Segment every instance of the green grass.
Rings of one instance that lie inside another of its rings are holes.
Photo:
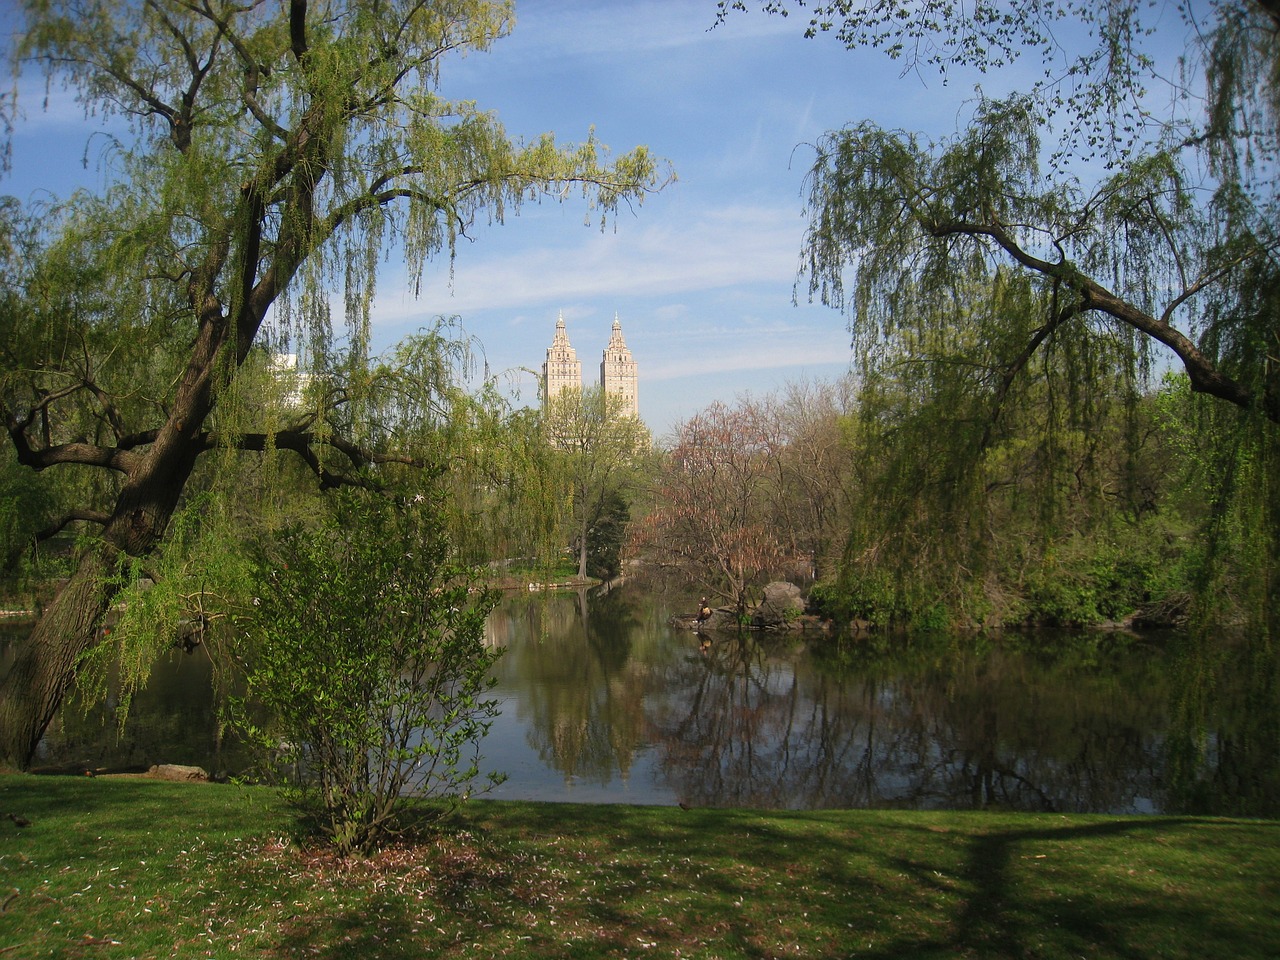
[[[363,861],[341,862],[295,843],[293,816],[272,791],[263,788],[13,775],[0,777],[0,814],[14,812],[31,819],[26,829],[0,819],[0,957],[233,957],[408,958],[413,957],[1014,958],[1276,957],[1280,944],[1280,823],[1198,818],[870,812],[783,813],[474,802],[435,835]]]

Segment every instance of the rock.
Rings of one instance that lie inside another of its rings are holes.
[[[147,774],[152,778],[173,781],[209,781],[209,774],[202,767],[173,764],[160,764],[151,766]]]
[[[768,584],[764,589],[764,597],[752,614],[752,624],[763,628],[788,627],[799,619],[804,612],[805,606],[800,588],[788,582],[780,581]]]

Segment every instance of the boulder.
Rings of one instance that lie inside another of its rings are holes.
[[[148,772],[149,776],[156,779],[175,781],[209,781],[209,774],[202,767],[173,764],[159,764],[151,766]]]
[[[752,617],[753,625],[768,629],[788,626],[797,621],[804,612],[805,604],[800,588],[789,582],[779,581],[768,584],[764,589],[763,599],[753,612]]]

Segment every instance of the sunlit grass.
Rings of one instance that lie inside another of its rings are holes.
[[[1188,818],[862,812],[776,813],[473,801],[439,833],[360,861],[342,861],[297,843],[293,816],[267,789],[125,780],[0,776],[0,813],[16,812],[32,821],[25,829],[0,819],[0,957],[487,957],[491,956],[764,958],[773,957],[1274,957],[1280,932],[1280,823]]]

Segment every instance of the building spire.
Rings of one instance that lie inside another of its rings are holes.
[[[624,412],[631,416],[639,417],[638,402],[638,367],[623,338],[619,314],[615,311],[610,340],[603,354],[601,366],[601,384],[606,394],[622,399]]]
[[[545,361],[543,367],[543,395],[545,400],[550,400],[566,389],[582,390],[581,365],[569,340],[562,310],[558,317],[552,345],[547,348]]]

